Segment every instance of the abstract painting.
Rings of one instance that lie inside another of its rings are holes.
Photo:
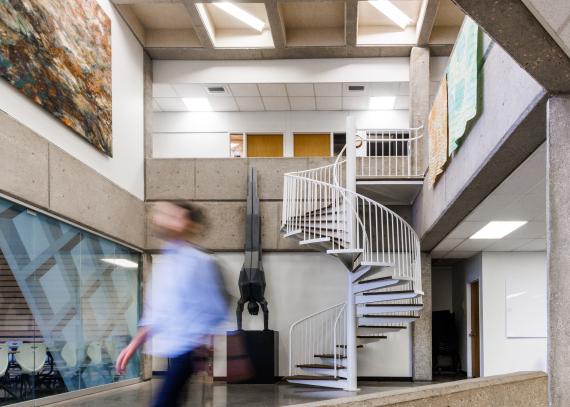
[[[447,82],[447,78],[445,74],[441,81],[439,89],[428,118],[429,146],[429,170],[428,177],[430,186],[434,186],[444,171],[448,158],[448,105]]]
[[[112,126],[111,23],[109,18],[95,0],[0,0],[0,75],[36,103],[41,106],[102,152],[112,157]]]

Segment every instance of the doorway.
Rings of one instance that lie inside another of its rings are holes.
[[[479,312],[480,308],[479,299],[479,281],[470,282],[470,331],[469,335],[471,343],[471,369],[472,377],[475,378],[480,377],[480,335]]]

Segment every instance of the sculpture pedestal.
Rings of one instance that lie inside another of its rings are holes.
[[[279,380],[278,338],[279,334],[277,331],[270,330],[266,331],[233,331],[227,332],[227,383],[258,384],[273,384]],[[250,374],[243,374],[246,369]]]

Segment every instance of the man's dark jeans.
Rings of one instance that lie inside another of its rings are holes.
[[[177,407],[181,405],[182,393],[185,387],[185,385],[194,372],[194,352],[191,351],[170,359],[169,368],[161,388],[157,396],[152,405],[154,407]]]

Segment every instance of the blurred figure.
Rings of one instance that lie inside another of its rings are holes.
[[[203,212],[193,205],[185,204],[160,203],[155,206],[152,216],[153,224],[162,237],[167,241],[163,249],[165,259],[153,272],[151,284],[153,295],[148,290],[146,298],[151,298],[145,305],[139,331],[131,342],[120,354],[116,363],[117,374],[123,373],[130,358],[143,343],[152,337],[153,343],[151,351],[154,355],[170,359],[169,368],[161,388],[152,405],[156,407],[171,407],[180,405],[184,387],[196,369],[195,354],[198,348],[209,343],[209,339],[225,319],[227,314],[227,300],[216,262],[212,257],[195,247],[193,241],[205,228],[205,220]]]

